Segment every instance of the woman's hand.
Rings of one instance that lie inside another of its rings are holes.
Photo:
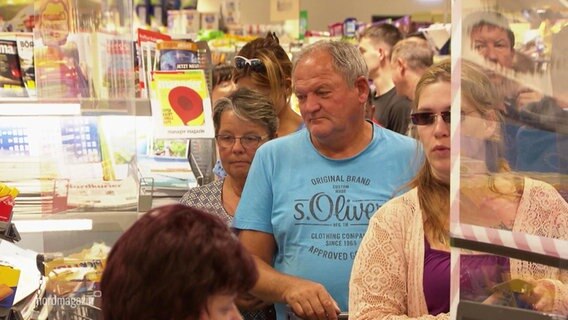
[[[534,286],[533,290],[528,293],[523,295],[522,299],[533,306],[533,309],[542,312],[549,312],[553,311],[555,295],[555,289],[554,284],[544,278],[539,280],[528,280]]]

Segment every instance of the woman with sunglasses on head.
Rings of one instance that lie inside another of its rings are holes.
[[[220,160],[226,173],[224,178],[212,182],[206,185],[190,189],[179,202],[203,210],[223,219],[230,226],[246,180],[250,166],[257,150],[263,143],[277,137],[278,119],[271,102],[260,93],[243,87],[226,98],[221,98],[216,102],[213,114],[213,119]],[[237,300],[237,305],[241,310],[245,319],[271,319],[274,315],[272,307],[251,296],[246,296]]]
[[[350,319],[422,318],[427,319],[449,319],[450,299],[450,249],[449,245],[450,181],[450,140],[451,72],[449,60],[445,60],[428,69],[418,82],[411,120],[416,127],[416,133],[423,146],[425,160],[421,169],[410,185],[413,189],[383,205],[373,217],[356,256],[350,280]],[[527,299],[534,309],[541,311],[566,308],[566,286],[559,281],[560,271],[545,267],[487,254],[461,255],[460,293],[463,297],[474,292],[472,284],[481,282],[476,273],[469,271],[485,270],[484,279],[497,283],[507,280],[508,274],[513,278],[536,279],[531,297]],[[527,201],[533,204],[529,212],[526,207],[516,213],[524,219],[510,226],[512,230],[559,238],[568,226],[568,215],[566,203],[552,187],[541,182],[531,181],[526,192],[534,195],[533,191],[540,190],[546,199],[542,203],[536,198],[511,200],[516,203]],[[495,127],[497,97],[489,79],[470,64],[463,62],[462,67],[462,116],[461,135],[477,134],[483,126],[480,122],[487,121]],[[529,215],[538,216],[540,211],[554,218],[554,222],[538,223],[543,232],[535,232],[536,224],[526,224]],[[491,283],[484,288],[485,296],[476,295],[476,300],[491,303],[490,291]],[[506,163],[494,153],[495,160],[502,164]],[[486,166],[485,176],[494,174]],[[470,123],[471,117],[477,117],[477,123]],[[556,290],[556,298],[551,299],[551,293]],[[548,275],[546,280],[542,279],[542,274]],[[516,178],[506,178],[512,183]],[[507,171],[503,165],[499,171]],[[551,204],[553,208],[548,208],[545,203]],[[478,154],[485,154],[478,148]]]
[[[260,37],[247,43],[238,53],[234,60],[234,64],[236,68],[233,79],[239,89],[244,87],[258,90],[271,99],[279,119],[280,126],[277,134],[281,137],[299,130],[304,127],[302,119],[291,107],[290,100],[292,93],[292,85],[291,81],[292,63],[286,51],[279,45],[279,41],[274,33],[269,32],[265,38]]]

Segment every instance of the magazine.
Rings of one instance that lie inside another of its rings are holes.
[[[17,44],[16,40],[0,39],[0,97],[25,97],[26,93],[20,67],[20,63],[17,50]]]
[[[161,40],[172,40],[169,35],[143,29],[138,29],[138,39],[137,44],[139,48],[138,53],[140,62],[139,77],[139,83],[141,91],[141,97],[149,97],[149,84],[151,80],[151,74],[154,70],[155,58],[157,51],[157,47],[156,43]]]
[[[171,72],[158,71],[154,72],[154,79],[152,83],[152,89],[155,95],[151,101],[152,114],[155,121],[155,137],[167,139],[214,138],[214,131],[212,119],[211,101],[207,87],[207,83],[204,70],[187,70],[185,71],[169,71]]]
[[[16,35],[17,47],[20,65],[20,68],[23,82],[25,86],[28,97],[36,97],[37,95],[35,79],[34,52],[34,42],[32,33],[20,33]]]

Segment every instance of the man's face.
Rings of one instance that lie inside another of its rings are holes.
[[[363,105],[367,99],[368,93],[368,86],[364,77],[360,77],[353,87],[349,87],[342,75],[338,74],[332,66],[332,59],[328,53],[323,51],[317,51],[300,61],[296,67],[293,76],[294,90],[298,99],[300,111],[306,125],[312,137],[318,140],[331,142],[352,130],[359,130],[358,126],[364,125],[364,109]]]
[[[514,55],[513,45],[507,35],[507,31],[499,27],[487,25],[483,25],[472,30],[471,35],[471,42],[472,48],[480,54],[487,60],[500,65],[506,68],[512,68]]]
[[[372,78],[378,76],[380,65],[381,54],[380,50],[376,44],[370,39],[364,36],[360,41],[358,46],[359,50],[363,57],[368,67],[369,71],[369,77]]]

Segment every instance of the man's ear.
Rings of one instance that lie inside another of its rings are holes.
[[[395,72],[401,73],[399,74],[403,77],[405,73],[407,68],[405,63],[401,58],[397,58],[392,64],[394,66]]]
[[[289,98],[292,94],[293,93],[292,82],[290,78],[286,78],[283,83],[284,88],[283,88],[285,95],[285,97]]]
[[[370,90],[369,84],[367,78],[364,76],[359,76],[355,81],[354,85],[358,92],[359,102],[363,103],[367,101]]]
[[[292,88],[292,82],[291,78],[287,78],[284,80],[284,84],[287,90],[291,90]]]
[[[388,59],[388,53],[383,47],[379,46],[378,48],[378,52],[379,60],[381,61],[385,61],[383,60]]]
[[[281,87],[282,85],[282,88],[288,96],[292,91],[292,82],[290,78],[285,78],[282,82]]]

